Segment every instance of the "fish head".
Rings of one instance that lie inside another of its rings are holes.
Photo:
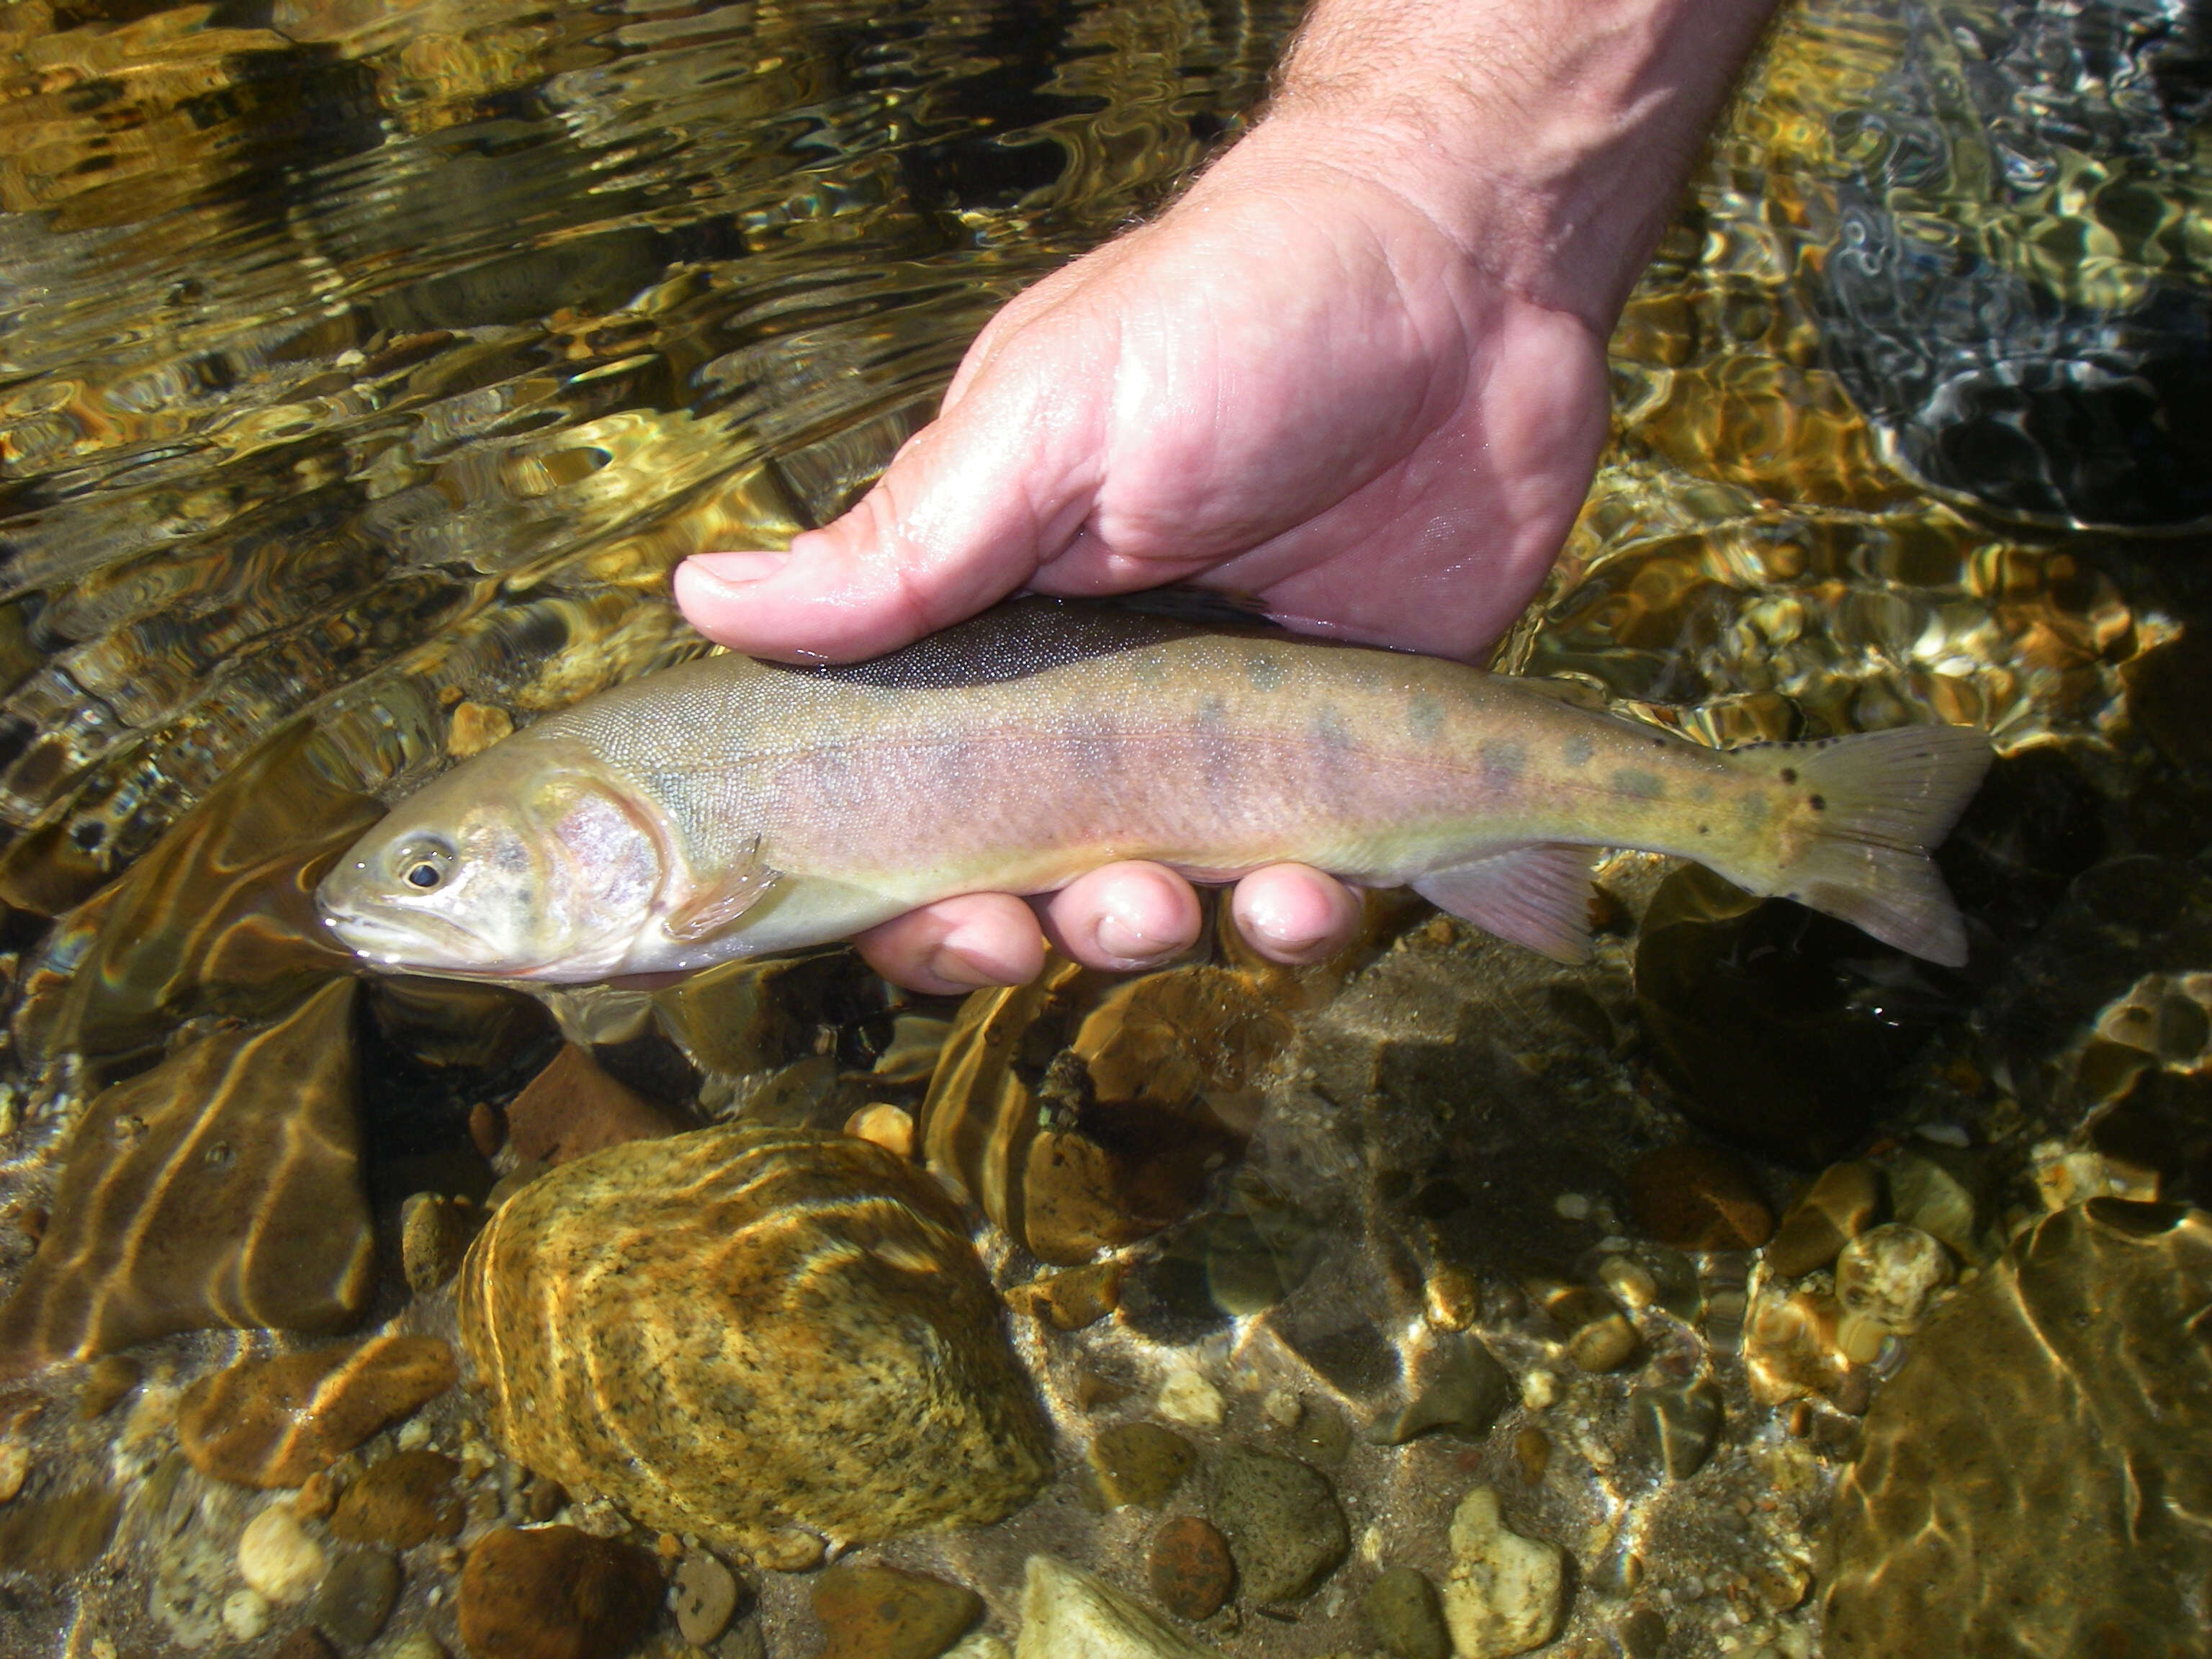
[[[574,982],[619,973],[639,933],[651,924],[667,862],[662,837],[652,814],[589,751],[568,744],[500,744],[404,799],[346,854],[317,890],[316,906],[329,930],[359,956],[388,967],[449,975]]]

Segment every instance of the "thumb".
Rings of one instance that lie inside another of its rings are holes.
[[[1073,541],[1092,511],[1097,480],[1096,379],[1066,362],[1047,370],[1036,353],[994,354],[951,409],[908,442],[865,498],[830,526],[794,538],[788,552],[713,552],[688,558],[674,575],[676,598],[688,620],[711,640],[754,654],[790,659],[854,660],[884,653],[985,608],[1022,586]]]

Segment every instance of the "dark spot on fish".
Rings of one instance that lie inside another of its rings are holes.
[[[1586,765],[1595,754],[1595,744],[1593,737],[1585,733],[1577,735],[1568,739],[1564,747],[1561,757],[1568,766],[1577,768]]]
[[[1315,732],[1326,748],[1339,751],[1349,749],[1352,744],[1352,738],[1340,710],[1333,704],[1324,704],[1317,711],[1315,717]]]
[[[1409,732],[1418,743],[1432,745],[1440,738],[1443,729],[1444,717],[1442,703],[1435,696],[1426,692],[1416,692],[1409,702],[1407,714]]]
[[[1808,797],[1808,805],[1813,811],[1820,811],[1825,810],[1826,804],[1824,797],[1817,793]]]
[[[1527,750],[1520,742],[1503,739],[1487,739],[1480,745],[1478,757],[1482,780],[1486,787],[1494,790],[1509,790],[1518,786],[1525,775],[1527,769]]]
[[[1655,736],[1650,740],[1654,747],[1663,749],[1666,745],[1666,740],[1662,738]]]
[[[1784,767],[1779,774],[1781,781],[1787,785],[1794,784],[1797,780],[1798,774],[1794,767]]]
[[[1702,836],[1708,835],[1710,831],[1710,825],[1701,823],[1697,826],[1697,833]]]
[[[1610,782],[1617,793],[1632,799],[1648,800],[1664,799],[1664,785],[1658,775],[1640,769],[1630,769],[1615,772]]]
[[[1249,682],[1256,690],[1269,691],[1277,689],[1285,678],[1285,669],[1278,659],[1266,654],[1255,654],[1247,659],[1246,669]]]

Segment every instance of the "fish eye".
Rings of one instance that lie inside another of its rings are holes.
[[[393,851],[392,867],[401,879],[416,889],[427,891],[441,884],[455,856],[453,848],[441,841],[433,839],[407,842]]]

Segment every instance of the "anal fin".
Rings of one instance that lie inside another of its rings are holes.
[[[1518,848],[1423,876],[1412,883],[1413,890],[1437,906],[1496,935],[1563,963],[1581,964],[1589,954],[1589,901],[1595,848],[1564,843],[1539,843]]]

